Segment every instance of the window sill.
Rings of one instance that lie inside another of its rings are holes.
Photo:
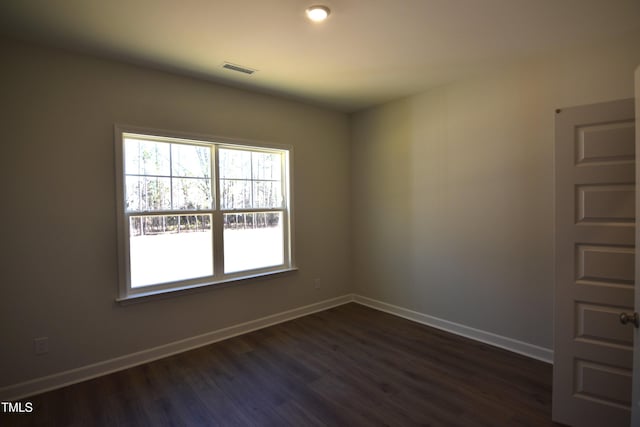
[[[214,282],[210,282],[169,289],[156,290],[145,292],[141,292],[122,297],[116,298],[116,302],[121,305],[126,305],[179,296],[193,293],[205,290],[225,288],[249,281],[269,279],[292,273],[298,271],[298,267],[292,267],[279,270],[265,272],[226,279]]]

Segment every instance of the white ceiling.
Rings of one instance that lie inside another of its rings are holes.
[[[290,96],[347,111],[353,111],[446,83],[494,66],[548,51],[602,40],[640,29],[640,0],[259,0],[1,0],[0,5],[0,30],[11,36],[122,59],[262,91]],[[332,11],[328,20],[320,25],[309,22],[304,15],[305,8],[316,3],[328,5]],[[249,77],[220,68],[224,61],[259,69]]]

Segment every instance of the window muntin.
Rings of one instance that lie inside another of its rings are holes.
[[[122,298],[220,282],[292,268],[290,239],[289,182],[289,149],[161,136],[120,130],[118,157],[121,165],[121,241],[123,270],[121,292]]]

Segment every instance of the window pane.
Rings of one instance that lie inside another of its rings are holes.
[[[252,178],[255,180],[281,180],[281,155],[272,153],[252,152]]]
[[[251,181],[222,179],[220,182],[221,184],[221,203],[222,209],[245,209],[251,207]]]
[[[132,288],[213,275],[213,258],[211,220],[211,215],[183,215],[179,216],[130,216],[130,260],[131,282]]]
[[[173,176],[211,178],[210,148],[202,146],[179,144],[171,144],[171,149],[172,171]]]
[[[281,181],[253,181],[253,208],[281,208],[282,206]]]
[[[236,214],[224,214],[224,245],[225,273],[229,273],[266,267],[282,265],[284,260],[282,212],[262,212],[258,213]]]
[[[211,209],[211,180],[198,178],[173,178],[173,209],[177,210],[186,209]]]
[[[170,178],[158,178],[148,177],[126,176],[126,183],[125,206],[127,211],[143,211],[166,210],[171,209],[171,182]]]
[[[251,151],[238,150],[220,149],[218,150],[219,164],[219,173],[221,178],[242,179],[251,179]]]
[[[170,144],[159,142],[141,140],[130,138],[125,138],[125,174],[146,175],[153,175],[170,176]]]

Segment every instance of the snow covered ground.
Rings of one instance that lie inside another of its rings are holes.
[[[213,275],[212,231],[173,233],[130,237],[131,277],[133,287],[137,287]],[[283,264],[283,234],[282,225],[274,227],[236,230],[228,229],[224,231],[225,273],[229,273]]]

